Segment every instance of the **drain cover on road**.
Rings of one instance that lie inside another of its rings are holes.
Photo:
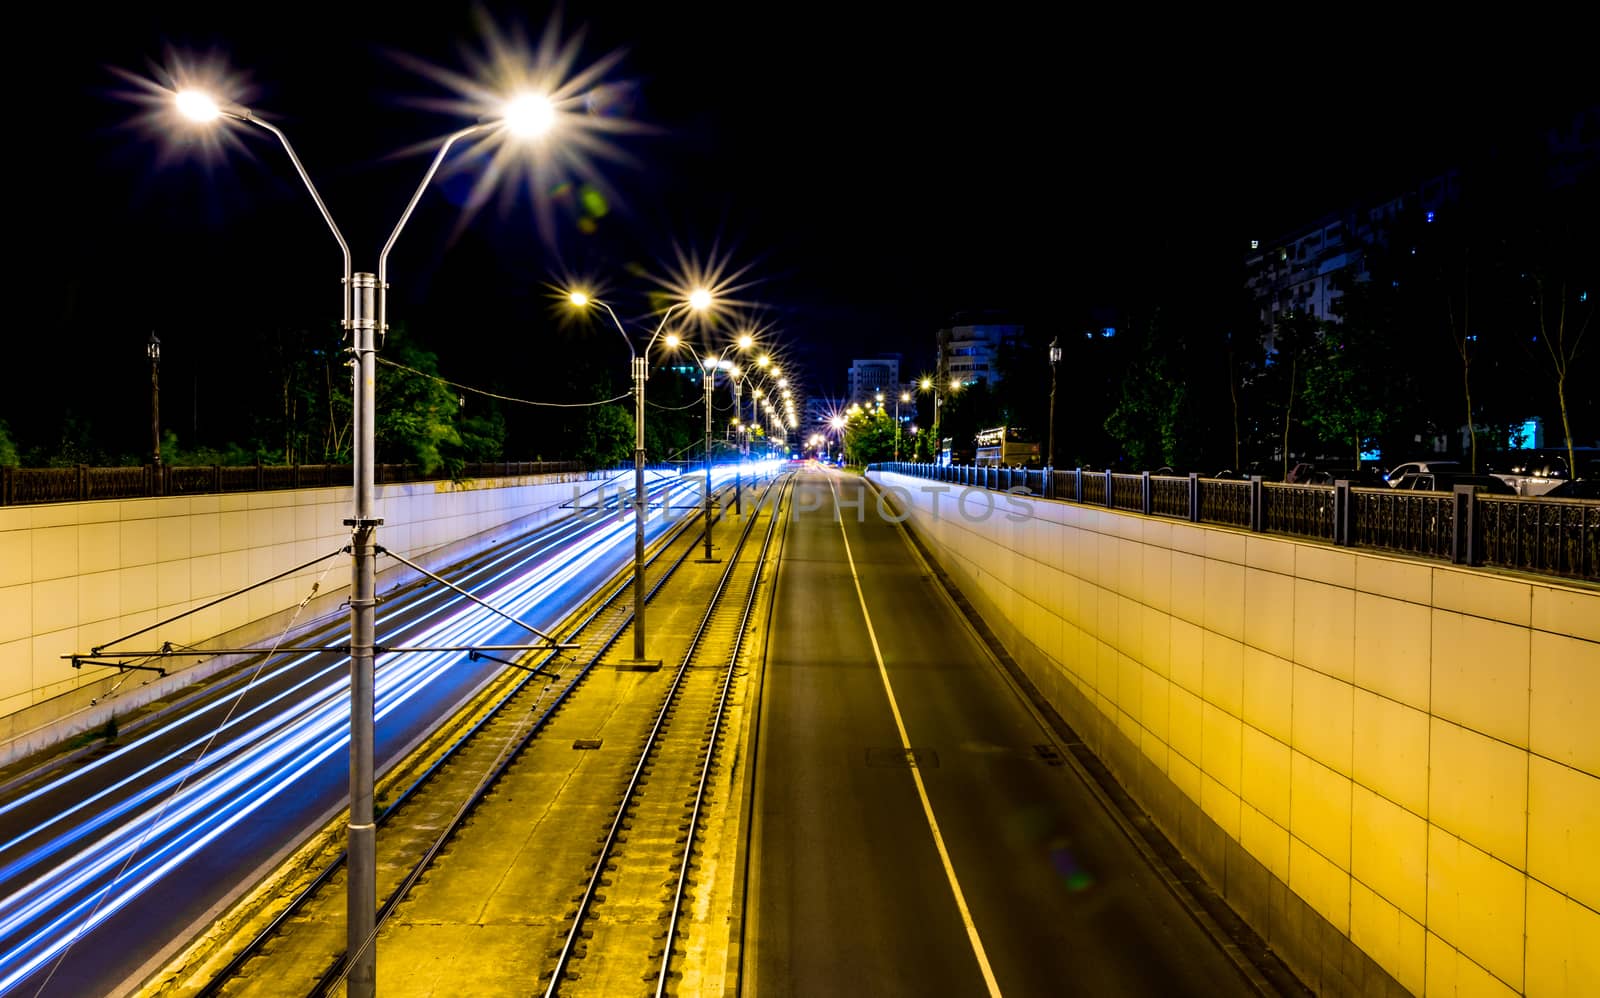
[[[893,748],[867,748],[867,765],[871,768],[938,768],[938,753],[929,749],[908,749],[897,747]]]

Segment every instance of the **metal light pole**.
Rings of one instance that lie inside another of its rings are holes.
[[[896,463],[900,458],[900,443],[902,432],[902,427],[900,413],[900,403],[910,401],[909,393],[903,391],[898,394],[895,404],[895,423],[894,456]]]
[[[742,446],[738,450],[738,459],[735,464],[735,483],[734,512],[736,517],[741,516],[741,496],[742,488],[741,479],[742,465],[744,458]],[[741,395],[741,384],[742,372],[731,372],[730,380],[734,401],[734,423],[737,424],[742,406]]]
[[[705,526],[705,556],[703,562],[713,562],[711,536],[712,498],[711,446],[712,442],[712,412],[716,370],[727,363],[732,378],[732,363],[725,360],[728,351],[736,346],[741,350],[749,349],[753,342],[753,336],[741,335],[736,343],[727,347],[715,357],[703,356],[690,345],[675,337],[669,338],[668,347],[684,346],[695,359],[703,374],[704,410],[704,454],[705,494],[704,504]],[[705,292],[696,292],[697,295],[704,295],[702,307],[709,304],[710,296]]]
[[[1049,406],[1048,433],[1048,467],[1053,469],[1055,465],[1054,434],[1054,416],[1056,392],[1056,367],[1062,356],[1062,351],[1058,342],[1058,337],[1053,337],[1049,347],[1049,358],[1051,369],[1051,388]]]
[[[452,144],[490,126],[491,121],[482,121],[449,135],[440,147],[380,253],[377,273],[352,273],[349,247],[283,131],[242,107],[220,108],[213,99],[194,90],[177,94],[178,109],[195,120],[208,121],[222,117],[263,128],[278,138],[340,247],[343,257],[343,327],[351,334],[352,400],[353,419],[352,458],[354,469],[352,516],[343,522],[352,529],[352,561],[350,655],[350,714],[347,927],[347,994],[355,998],[371,998],[375,993],[376,961],[376,876],[374,799],[374,765],[376,529],[383,521],[371,514],[374,489],[376,334],[386,329],[386,258]]]
[[[152,463],[158,470],[162,462],[160,443],[159,418],[159,379],[160,339],[152,329],[147,345],[147,355],[150,360],[151,369],[151,419]]]
[[[635,404],[634,497],[635,527],[633,592],[634,614],[634,656],[627,664],[636,668],[651,665],[660,665],[660,660],[647,660],[645,652],[645,524],[647,512],[647,501],[645,483],[645,386],[648,376],[648,355],[674,309],[685,304],[698,309],[709,303],[709,297],[702,304],[698,293],[686,301],[673,303],[666,308],[642,355],[636,350],[632,340],[609,304],[579,291],[568,294],[573,305],[581,307],[591,303],[599,305],[609,314],[630,352]]]
[[[704,464],[705,486],[704,508],[705,522],[705,562],[713,562],[711,536],[712,520],[711,426],[713,394],[715,381],[715,367],[704,365],[703,384],[705,405],[704,434],[705,445]]]

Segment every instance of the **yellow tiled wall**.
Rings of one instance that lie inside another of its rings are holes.
[[[115,671],[101,666],[76,669],[64,658],[175,616],[326,555],[337,554],[349,540],[350,488],[304,490],[0,507],[0,742],[8,757],[35,748],[36,728],[75,716],[81,729],[104,720],[88,717],[88,700],[106,687]],[[378,532],[381,545],[409,559],[571,502],[575,489],[593,487],[566,475],[460,483],[425,483],[381,486],[375,491],[374,512],[386,520]],[[166,624],[117,647],[138,650],[197,643],[258,621],[284,619],[319,581],[319,604],[334,610],[351,577],[347,553]],[[154,694],[145,683],[156,675],[142,672],[119,687],[124,709]],[[191,663],[164,662],[169,671]]]
[[[1600,996],[1600,592],[1588,588],[1043,500],[1029,500],[1026,525],[1007,518],[1008,502],[989,515],[959,487],[874,472],[909,507],[910,524],[963,586],[977,587],[982,605],[1006,609],[1006,633],[1039,652],[1025,666],[1041,691],[1075,688],[1163,774],[1247,852],[1412,993]]]

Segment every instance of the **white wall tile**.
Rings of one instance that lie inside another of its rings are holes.
[[[1438,718],[1431,719],[1429,821],[1519,869],[1525,868],[1526,854],[1528,752]]]
[[[1520,990],[1523,977],[1523,934],[1525,910],[1525,879],[1518,871],[1436,826],[1430,826],[1428,852],[1428,930],[1514,989]],[[1433,954],[1430,950],[1429,991],[1434,989],[1432,970]]]
[[[1432,659],[1432,625],[1430,607],[1358,591],[1355,595],[1355,628],[1354,675],[1356,685],[1423,710],[1429,709]]]
[[[1534,755],[1529,766],[1528,875],[1600,912],[1600,779]]]
[[[1600,644],[1534,630],[1531,643],[1529,706],[1530,748],[1537,753],[1600,777]]]
[[[1437,609],[1432,612],[1433,672],[1431,713],[1487,735],[1519,745],[1528,744],[1530,630],[1491,620]]]
[[[1429,752],[1430,719],[1425,712],[1359,689],[1353,693],[1353,774],[1355,781],[1420,816],[1426,817],[1428,812]]]

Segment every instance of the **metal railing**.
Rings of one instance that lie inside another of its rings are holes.
[[[194,466],[90,467],[32,468],[0,467],[0,506],[41,504],[78,501],[210,494],[342,486],[353,485],[353,468],[348,465],[303,465],[279,466],[256,464],[241,466]],[[619,471],[586,469],[580,462],[564,461],[470,463],[454,476],[442,471],[426,474],[413,465],[381,464],[374,467],[375,484],[384,484],[514,477],[560,473],[582,474],[590,478],[610,477]]]
[[[1600,583],[1600,500],[1558,499],[1478,494],[1468,485],[1449,493],[1356,487],[1347,482],[1324,485],[1280,484],[1255,477],[1245,480],[1121,473],[1086,469],[1016,469],[883,461],[867,468],[975,488],[1009,491],[1121,511],[1234,527],[1259,532],[1444,560],[1457,564],[1509,569]]]

